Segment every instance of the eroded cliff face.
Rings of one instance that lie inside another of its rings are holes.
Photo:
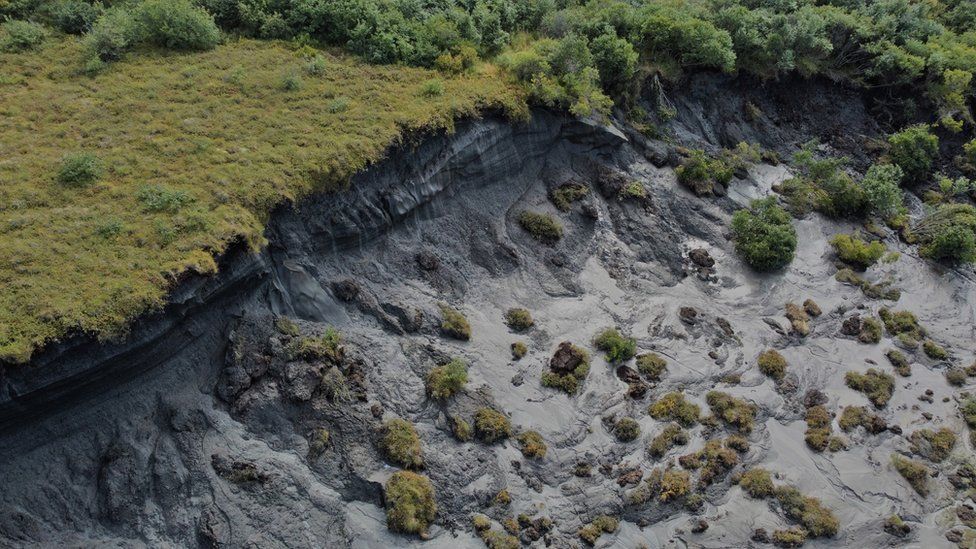
[[[946,426],[965,432],[940,363],[911,352],[913,377],[898,379],[892,402],[878,412],[894,430],[843,433],[849,449],[815,454],[804,443],[804,401],[812,389],[824,392],[831,412],[849,405],[869,406],[864,396],[845,387],[843,373],[887,366],[888,336],[875,346],[841,334],[845,319],[886,306],[912,310],[957,362],[969,364],[976,306],[971,278],[960,272],[938,272],[904,248],[901,260],[868,270],[870,281],[890,279],[903,292],[897,304],[868,299],[859,289],[838,283],[827,239],[852,227],[813,216],[796,222],[800,242],[796,261],[783,273],[757,276],[735,257],[726,235],[730,213],[790,174],[784,166],[755,165],[715,198],[700,199],[676,184],[670,145],[538,110],[526,126],[495,119],[465,122],[451,135],[433,137],[398,151],[354,180],[350,192],[313,198],[274,215],[265,252],[232,254],[219,277],[184,283],[168,310],[140,324],[119,344],[72,342],[44,354],[33,368],[5,371],[1,403],[0,538],[8,545],[287,546],[480,546],[470,516],[551,518],[551,530],[525,522],[520,535],[525,545],[573,546],[580,526],[603,514],[622,518],[620,529],[598,540],[598,546],[745,546],[759,527],[770,531],[793,524],[774,506],[747,498],[726,473],[702,488],[698,507],[684,500],[631,503],[627,495],[643,477],[735,430],[724,424],[691,428],[688,442],[652,458],[646,444],[669,423],[648,417],[647,404],[676,389],[706,410],[705,394],[714,388],[748,400],[758,409],[748,448],[736,450],[737,470],[760,465],[833,509],[841,524],[837,537],[808,542],[815,546],[945,545],[945,509],[954,509],[956,457],[941,464],[929,498],[921,498],[889,467],[889,454],[908,449],[907,435],[918,428]],[[809,137],[829,138],[841,128],[797,123],[789,102],[762,104],[762,118],[750,124],[741,112],[748,93],[704,80],[679,98],[674,128],[684,141],[726,145],[762,133],[765,146],[784,150]],[[414,422],[423,441],[424,470],[437,492],[438,515],[429,542],[387,532],[381,485],[396,469],[385,462],[376,445],[380,423],[395,416]],[[549,446],[544,459],[525,458],[514,440],[492,445],[455,439],[452,418],[470,419],[484,405],[507,412],[516,431],[536,430]],[[653,351],[668,359],[667,371],[658,382],[608,364],[590,343],[596,332],[610,325],[636,337],[639,352]],[[593,366],[575,397],[541,386],[540,378],[561,341],[591,348]],[[470,364],[467,391],[445,401],[428,399],[423,382],[429,370],[455,356]],[[328,325],[342,332],[342,360],[309,359],[293,352],[296,339],[323,333]],[[553,213],[565,227],[563,238],[552,247],[535,241],[516,221],[523,210]],[[804,337],[791,331],[783,306],[810,298],[823,309]],[[766,347],[778,348],[790,364],[786,380],[778,385],[756,371],[756,355]],[[877,132],[854,95],[840,92],[825,120],[860,120],[866,133]],[[450,340],[442,334],[440,302],[464,312],[472,325],[471,341]],[[550,191],[573,182],[590,190],[565,213],[553,207]],[[502,318],[511,306],[529,309],[536,325],[523,335],[510,332]],[[619,443],[610,426],[622,416],[638,420],[642,436]],[[913,527],[907,538],[891,537],[881,523],[897,512]],[[525,341],[528,355],[514,361],[509,345]],[[643,198],[621,191],[635,180],[647,191]],[[282,317],[294,321],[301,336],[275,325]],[[509,506],[492,503],[502,489],[512,495]],[[956,455],[970,452],[961,436]]]

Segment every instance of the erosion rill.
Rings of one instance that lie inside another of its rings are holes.
[[[796,220],[797,258],[781,273],[757,274],[736,257],[727,235],[730,214],[791,176],[788,167],[752,161],[699,198],[676,180],[680,149],[631,130],[537,109],[527,124],[491,117],[460,122],[452,134],[431,136],[399,149],[358,176],[347,192],[314,196],[273,213],[263,251],[231,250],[216,277],[184,280],[162,312],[141,319],[124,340],[104,343],[77,338],[44,350],[29,367],[4,368],[0,398],[0,537],[4,545],[289,546],[333,547],[573,545],[742,547],[752,543],[809,543],[825,547],[944,546],[948,513],[972,524],[976,514],[963,498],[975,480],[968,440],[948,441],[938,428],[967,432],[954,391],[941,374],[949,362],[909,348],[901,358],[911,377],[892,377],[887,353],[898,339],[894,324],[873,338],[860,336],[882,307],[915,313],[918,325],[958,363],[971,360],[976,301],[971,275],[950,269],[938,274],[897,238],[886,239],[902,258],[869,267],[871,280],[891,279],[901,292],[898,301],[871,299],[860,287],[837,281],[830,237],[854,226],[815,215]],[[858,140],[880,134],[857,94],[817,81],[753,89],[739,80],[699,75],[671,95],[677,111],[671,127],[684,145],[730,146],[748,140],[784,155],[814,136],[865,165]],[[760,370],[758,356],[772,348],[776,360]]]

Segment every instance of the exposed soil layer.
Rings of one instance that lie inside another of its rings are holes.
[[[526,126],[495,119],[464,122],[453,135],[431,137],[360,174],[347,193],[317,197],[275,214],[264,253],[229,255],[219,277],[185,282],[167,310],[137,325],[124,342],[99,344],[76,339],[45,352],[33,367],[3,371],[0,392],[0,544],[18,546],[78,545],[268,547],[480,546],[470,515],[483,512],[496,522],[521,514],[552,519],[552,530],[523,526],[520,537],[526,546],[582,546],[577,530],[601,514],[621,518],[620,528],[597,539],[596,546],[748,546],[758,527],[770,532],[793,525],[775,506],[748,498],[732,481],[733,472],[759,465],[832,509],[841,523],[838,536],[808,541],[809,546],[946,546],[962,494],[957,468],[972,455],[955,396],[942,374],[947,366],[972,364],[976,300],[972,272],[937,270],[891,236],[886,243],[903,255],[862,274],[872,282],[887,280],[902,291],[899,302],[870,300],[860,289],[837,282],[829,237],[854,227],[813,216],[797,221],[798,257],[785,271],[762,276],[744,267],[726,236],[730,213],[790,175],[785,166],[755,165],[720,198],[700,199],[678,185],[668,162],[672,148],[620,130],[538,111]],[[750,91],[743,84],[704,76],[670,97],[678,109],[672,126],[680,143],[726,146],[745,140],[783,151],[814,136],[855,157],[858,141],[878,132],[855,93],[806,82],[794,95]],[[706,393],[715,388],[755,404],[756,421],[736,467],[701,488],[698,508],[683,500],[634,503],[626,495],[653,470],[738,430],[723,422],[688,428],[688,440],[652,457],[646,447],[671,421],[651,419],[646,406],[668,392],[681,391],[707,414]],[[413,421],[422,441],[424,467],[437,493],[438,514],[427,541],[387,532],[382,485],[395,470],[378,450],[379,425],[393,416]],[[844,383],[844,373],[876,368],[893,373],[884,353],[896,344],[888,334],[872,346],[840,332],[847,317],[872,315],[882,306],[912,311],[952,359],[940,362],[906,349],[912,377],[898,377],[888,406],[880,410]],[[891,453],[911,454],[910,433],[944,425],[961,434],[951,457],[932,468],[928,497],[919,496],[890,464]],[[525,458],[514,438],[500,443],[459,442],[452,432],[454,417],[469,421],[485,405],[508,413],[515,431],[536,430],[549,447],[543,458]],[[654,351],[668,362],[659,380],[606,361],[591,339],[611,325],[636,339],[638,354]],[[589,350],[592,365],[576,395],[541,386],[540,379],[563,340]],[[815,453],[805,443],[805,402],[825,405],[848,449]],[[467,389],[445,401],[428,398],[424,383],[428,371],[456,356],[470,365]],[[538,242],[518,222],[523,210],[552,214],[564,228],[556,244]],[[889,426],[875,435],[862,428],[844,434],[836,423],[843,406],[866,406]],[[322,334],[329,325],[342,333],[342,352],[327,355],[299,349],[301,338]],[[444,337],[440,303],[464,313],[471,325],[470,341]],[[824,314],[809,319],[806,337],[793,332],[784,305],[815,301]],[[779,383],[759,372],[755,358],[766,348],[776,348],[789,363]],[[572,182],[589,190],[566,211],[554,207],[551,191]],[[535,326],[516,334],[504,324],[505,310],[528,308]],[[638,420],[637,440],[622,443],[615,425],[624,416]],[[886,529],[883,521],[897,512],[911,530]],[[752,122],[737,113],[753,99],[761,112]],[[526,356],[513,360],[511,343],[525,342]],[[493,502],[503,488],[512,496],[508,507]],[[621,191],[637,181],[647,196]],[[797,108],[801,98],[812,106],[807,116]],[[963,544],[973,532],[957,525]]]

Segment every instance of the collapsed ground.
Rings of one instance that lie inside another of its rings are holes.
[[[720,189],[724,196],[700,198],[677,184],[672,147],[538,111],[526,127],[493,120],[463,124],[456,135],[428,140],[365,173],[349,195],[320,197],[276,216],[269,233],[270,248],[251,269],[258,281],[196,309],[159,338],[132,341],[116,367],[140,373],[83,387],[82,406],[54,412],[27,432],[7,431],[0,531],[11,543],[95,542],[365,546],[405,545],[422,533],[431,547],[521,544],[663,546],[673,539],[710,546],[801,542],[826,546],[972,543],[971,446],[961,409],[971,378],[942,375],[972,362],[973,280],[965,271],[935,269],[889,231],[882,239],[900,258],[875,264],[857,276],[900,289],[898,299],[881,299],[835,277],[841,267],[829,240],[856,227],[812,214],[796,222],[798,256],[783,272],[759,276],[740,261],[726,235],[731,213],[788,178],[788,167],[756,163]],[[724,143],[749,125],[732,111],[694,100],[696,90],[687,90],[674,123],[679,132],[697,126],[696,140]],[[410,468],[429,480],[437,511],[414,505],[409,524],[386,512],[395,508],[396,479],[426,489],[426,480],[397,472]],[[832,114],[875,130],[856,96],[825,89]],[[765,105],[761,126],[790,116],[789,106]],[[63,362],[67,367],[99,369],[98,353]],[[947,354],[937,359],[921,345],[931,340]],[[460,383],[454,359],[466,365],[466,383]],[[567,394],[566,375],[577,376],[577,391]],[[524,356],[515,360],[513,343],[525,343]],[[574,346],[590,356],[585,372]],[[899,350],[905,363],[892,362],[890,349]],[[796,143],[813,136],[793,129]]]

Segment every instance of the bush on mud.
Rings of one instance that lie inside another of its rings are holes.
[[[436,516],[437,508],[433,487],[429,479],[422,475],[408,471],[400,471],[392,475],[385,485],[384,499],[386,504],[387,524],[390,531],[419,535],[426,538],[429,526]]]
[[[518,217],[518,221],[521,227],[529,233],[533,238],[542,243],[550,245],[554,244],[562,238],[563,232],[563,227],[552,215],[539,213],[528,211],[523,211]]]
[[[527,309],[521,308],[510,308],[505,314],[505,321],[507,326],[515,332],[521,332],[530,328],[535,324],[530,313]]]
[[[381,428],[380,446],[387,458],[392,462],[405,468],[414,469],[422,467],[423,463],[420,439],[412,423],[402,419],[398,418],[386,421]]]
[[[605,359],[609,362],[623,362],[628,360],[634,356],[636,352],[636,339],[625,337],[615,328],[608,328],[598,333],[593,342],[595,347],[605,352]]]
[[[511,434],[511,425],[509,419],[502,413],[489,407],[479,408],[475,415],[474,428],[475,436],[483,442],[490,444],[509,437]]]
[[[882,242],[878,241],[867,242],[855,235],[840,233],[831,238],[830,242],[836,251],[839,258],[846,263],[859,270],[863,270],[874,264],[886,252],[886,247]]]
[[[452,338],[466,341],[470,339],[471,335],[471,327],[466,317],[460,312],[445,304],[440,304],[439,307],[441,311],[442,315],[441,329],[444,334]]]
[[[732,218],[732,230],[736,251],[753,268],[760,271],[773,271],[784,267],[790,263],[793,259],[797,243],[796,233],[791,223],[789,214],[777,205],[774,196],[769,198],[753,201],[750,208],[737,211]]]
[[[760,354],[757,360],[758,367],[763,374],[777,381],[782,380],[786,373],[787,363],[786,359],[777,351],[772,349],[768,349]]]
[[[701,412],[700,407],[696,404],[686,401],[684,395],[678,392],[673,392],[664,395],[657,401],[649,406],[648,410],[648,414],[655,419],[662,420],[673,420],[686,427],[690,427],[697,423]]]
[[[903,172],[903,182],[911,184],[920,182],[927,178],[938,155],[939,147],[938,137],[931,133],[928,126],[923,124],[908,127],[890,136],[888,142],[890,147],[889,154],[893,163],[900,167]]]
[[[429,373],[426,380],[426,387],[428,395],[432,398],[437,399],[446,399],[461,391],[464,387],[468,380],[468,372],[466,364],[462,361],[458,359],[452,359],[449,363],[433,368]]]

